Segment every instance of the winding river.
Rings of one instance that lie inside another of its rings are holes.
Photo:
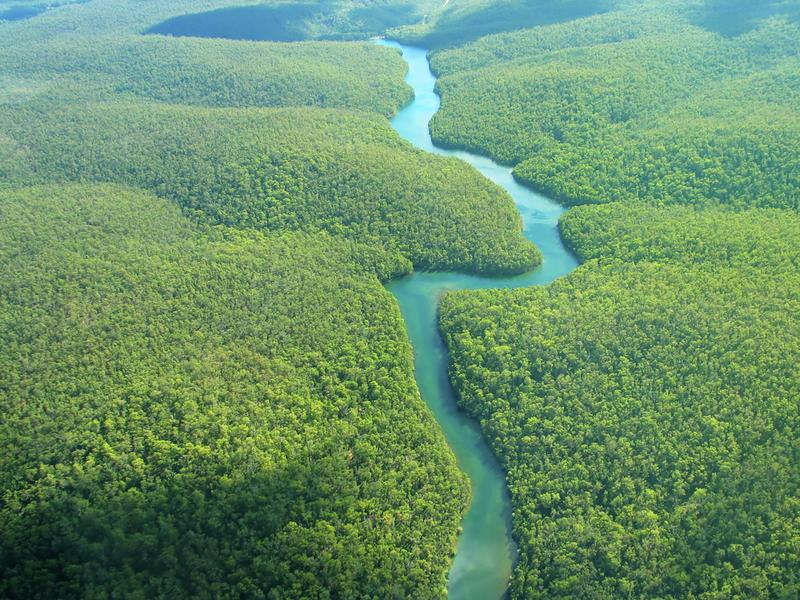
[[[457,157],[472,165],[488,178],[505,189],[513,198],[522,216],[525,236],[536,243],[543,253],[544,264],[535,271],[510,278],[488,278],[450,272],[422,272],[394,281],[387,286],[398,300],[415,354],[415,375],[421,395],[435,415],[457,459],[459,467],[468,475],[472,489],[472,503],[462,522],[462,530],[449,576],[448,588],[450,600],[474,599],[483,600],[502,598],[506,591],[516,553],[510,526],[511,507],[504,473],[483,437],[478,424],[457,407],[448,376],[448,356],[437,326],[437,300],[444,291],[459,289],[508,288],[545,284],[575,268],[577,260],[563,245],[557,229],[557,222],[564,209],[555,202],[520,185],[514,180],[510,168],[499,165],[488,158],[467,152],[447,150],[434,146],[427,125],[439,107],[440,100],[434,89],[436,79],[430,70],[425,49],[403,46],[395,42],[380,40],[380,44],[398,48],[409,65],[406,81],[414,89],[415,99],[393,118],[392,125],[401,136],[419,148],[437,154]]]

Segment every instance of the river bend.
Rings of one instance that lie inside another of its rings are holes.
[[[434,89],[436,79],[430,69],[425,49],[404,46],[392,41],[378,41],[400,50],[409,67],[406,82],[414,89],[415,99],[392,119],[392,126],[404,138],[416,146],[431,153],[456,157],[470,164],[509,193],[519,209],[524,226],[524,235],[539,247],[543,255],[543,265],[534,271],[514,277],[490,278],[451,272],[422,272],[394,281],[387,286],[399,303],[414,351],[416,380],[422,397],[432,411],[456,457],[459,466],[468,476],[472,489],[472,502],[464,518],[448,582],[449,599],[454,600],[487,600],[500,598],[506,593],[516,553],[510,526],[511,507],[504,472],[488,446],[477,422],[458,409],[448,377],[448,356],[437,325],[437,301],[444,291],[460,289],[509,288],[546,284],[577,267],[576,259],[563,244],[557,229],[558,220],[564,209],[557,203],[517,183],[512,176],[511,168],[499,165],[489,158],[463,151],[446,150],[433,145],[427,125],[440,106],[440,100]]]

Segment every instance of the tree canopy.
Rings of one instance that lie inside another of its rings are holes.
[[[506,468],[512,497],[514,533],[521,549],[512,584],[512,598],[790,598],[800,593],[800,540],[799,411],[800,316],[800,219],[795,212],[754,210],[736,213],[715,209],[633,207],[615,204],[572,209],[562,221],[562,233],[586,263],[548,288],[449,293],[442,302],[439,319],[451,353],[451,378],[464,408],[479,418],[487,437]]]
[[[0,176],[12,182],[111,181],[141,187],[178,203],[192,216],[213,223],[268,230],[321,230],[402,251],[418,268],[457,268],[487,273],[522,272],[539,263],[539,251],[522,237],[520,218],[509,196],[461,161],[430,156],[402,141],[383,117],[315,109],[205,109],[157,104],[102,103],[66,105],[59,111],[14,106],[0,114]]]
[[[445,145],[479,150],[515,166],[516,177],[563,202],[573,204],[621,201],[710,205],[733,204],[797,209],[800,196],[800,114],[798,44],[800,33],[797,21],[781,11],[762,12],[751,28],[732,38],[698,25],[692,3],[673,2],[662,5],[647,3],[566,23],[488,36],[457,48],[435,52],[432,58],[443,106],[431,124],[434,140]],[[786,2],[787,10],[798,3]]]
[[[115,186],[59,185],[0,192],[0,411],[0,595],[7,598],[82,597],[376,598],[441,597],[449,558],[468,491],[443,438],[414,386],[411,351],[397,306],[378,281],[411,268],[401,257],[323,234],[281,233],[270,235],[193,224],[171,203],[144,192]]]

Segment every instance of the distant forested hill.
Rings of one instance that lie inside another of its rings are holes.
[[[420,22],[409,25],[400,25],[389,31],[390,35],[407,43],[432,48],[458,46],[493,33],[510,31],[549,24],[569,21],[610,10],[618,4],[620,0],[452,0],[442,3],[440,8],[428,15]]]
[[[13,107],[0,113],[0,175],[11,182],[84,181],[113,181],[141,187],[176,202],[201,220],[238,227],[272,230],[321,230],[400,251],[421,268],[456,268],[485,272],[520,272],[539,263],[538,250],[521,236],[521,221],[510,198],[461,161],[430,156],[404,143],[382,117],[314,109],[201,109],[154,104],[101,103],[88,105],[70,104],[57,111]]]
[[[0,45],[0,71],[6,85],[0,92],[0,101],[17,103],[46,100],[64,102],[144,99],[193,105],[250,107],[259,106],[315,106],[370,111],[391,115],[410,98],[411,91],[402,81],[406,65],[396,52],[365,43],[313,43],[291,44],[241,42],[153,36],[102,36],[68,35],[29,45]]]
[[[443,144],[480,150],[514,165],[518,178],[566,203],[608,202],[612,200],[705,204],[798,208],[800,193],[800,85],[800,30],[797,18],[800,2],[785,2],[750,11],[747,23],[734,37],[722,31],[727,9],[719,2],[699,12],[694,3],[645,3],[566,23],[488,36],[462,47],[433,53],[432,66],[442,76],[438,85],[444,104],[431,125],[434,138]]]
[[[409,100],[409,89],[402,80],[406,65],[395,51],[365,42],[367,35],[355,35],[360,41],[349,44],[281,43],[256,43],[235,40],[142,35],[161,20],[186,13],[230,6],[230,0],[149,2],[130,0],[89,1],[54,9],[29,20],[0,24],[0,98],[26,99],[35,95],[55,96],[60,100],[80,99],[103,100],[120,96],[214,106],[318,106],[378,111],[388,116]],[[348,23],[336,19],[329,26],[345,31]],[[354,9],[351,3],[341,3],[342,9]],[[264,22],[250,17],[245,24]]]

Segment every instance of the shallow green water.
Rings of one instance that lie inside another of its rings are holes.
[[[462,523],[463,529],[449,576],[449,597],[454,600],[488,600],[501,598],[506,591],[516,552],[510,531],[510,502],[503,472],[483,437],[478,424],[458,409],[447,374],[448,357],[437,326],[438,297],[446,290],[521,287],[547,283],[575,268],[577,261],[564,246],[557,232],[557,222],[564,209],[555,202],[520,185],[513,179],[510,168],[499,165],[487,158],[466,152],[440,149],[432,144],[427,123],[439,107],[439,99],[434,90],[435,78],[431,73],[424,49],[402,46],[388,40],[380,44],[399,48],[410,67],[406,80],[414,89],[415,99],[391,121],[400,135],[418,147],[433,153],[457,157],[474,166],[487,177],[508,191],[515,201],[523,219],[525,236],[537,244],[545,257],[542,267],[530,273],[508,278],[485,278],[456,273],[419,273],[390,283],[387,287],[398,300],[415,354],[416,380],[422,396],[433,412],[457,458],[459,466],[469,477],[473,493],[472,503]]]

